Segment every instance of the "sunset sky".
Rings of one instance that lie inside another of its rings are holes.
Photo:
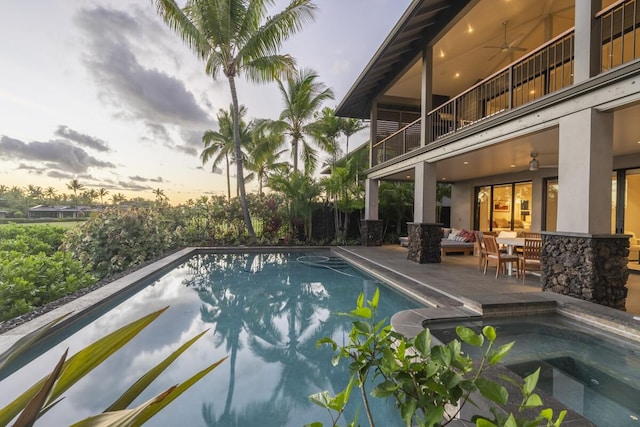
[[[173,204],[207,194],[225,194],[225,175],[212,173],[210,164],[202,165],[199,156],[202,149],[201,137],[204,130],[217,128],[215,119],[218,109],[229,107],[230,97],[227,79],[214,81],[204,73],[204,66],[165,25],[157,16],[153,1],[106,0],[102,1],[67,0],[4,1],[0,22],[0,184],[11,186],[37,185],[45,188],[51,186],[68,193],[65,184],[75,177],[88,188],[106,188],[111,194],[122,193],[128,197],[154,198],[152,189],[161,188]],[[286,43],[281,52],[294,55],[300,68],[315,69],[323,83],[334,90],[337,99],[326,105],[335,108],[409,4],[410,0],[316,0],[319,9],[316,21]],[[248,118],[277,118],[282,108],[280,95],[274,83],[257,87],[241,79],[238,85],[239,102],[248,108]],[[367,135],[360,135],[350,140],[350,149],[364,142]],[[272,11],[281,10],[287,2],[278,0]]]

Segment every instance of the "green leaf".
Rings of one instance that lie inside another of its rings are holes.
[[[525,408],[531,408],[540,406],[544,405],[539,395],[535,393],[534,393],[529,396],[528,396],[526,400],[522,406]]]
[[[159,402],[155,405],[147,407],[138,418],[139,424],[135,425],[141,425],[156,414],[187,390],[194,384],[207,374],[217,367],[229,357],[225,356],[194,375],[176,387]]]
[[[407,398],[400,406],[401,416],[404,422],[407,427],[412,427],[412,420],[416,410],[417,406],[417,402],[415,399]]]
[[[315,393],[309,396],[309,400],[314,404],[321,407],[326,409],[330,409],[330,402],[332,398],[331,394],[326,390],[321,392]]]
[[[444,414],[444,407],[442,406],[439,407],[435,406],[428,406],[424,419],[425,425],[429,426],[440,425],[439,423],[442,419]]]
[[[558,418],[554,424],[554,427],[559,427],[562,423],[567,413],[567,411],[566,410],[562,410],[558,417]]]
[[[323,427],[323,424],[320,422],[312,422],[314,423],[306,424],[305,423],[304,427]]]
[[[359,295],[356,303],[356,307],[359,309],[364,307],[364,294],[361,292]]]
[[[497,336],[495,328],[492,326],[484,326],[482,332],[483,330],[483,334],[490,342],[494,342]]]
[[[522,389],[523,391],[523,395],[527,396],[528,395],[532,393],[536,386],[539,378],[540,369],[539,367],[536,371],[524,378],[524,384]]]
[[[428,355],[430,350],[431,342],[431,335],[429,329],[425,329],[419,333],[415,338],[414,343],[415,347],[423,358]]]
[[[541,410],[539,415],[543,418],[549,421],[551,421],[553,417],[553,411],[551,408],[547,408],[542,410]]]
[[[494,352],[489,356],[488,361],[490,365],[494,365],[500,362],[508,353],[511,349],[515,343],[516,342],[512,342],[505,344],[501,346]]]
[[[321,346],[326,344],[331,346],[333,351],[337,350],[337,345],[335,341],[329,337],[325,337],[317,340],[316,344],[316,348],[318,348]]]
[[[126,409],[160,374],[187,349],[208,331],[207,329],[186,342],[161,362],[152,368],[137,381],[111,405],[103,412],[108,412]]]
[[[360,307],[356,309],[355,309],[350,312],[352,316],[367,319],[371,319],[372,315],[371,309],[367,307]]]
[[[395,382],[387,380],[375,386],[371,392],[371,396],[379,398],[385,398],[393,394],[398,388]]]
[[[55,319],[21,338],[16,342],[6,351],[0,355],[0,371],[1,371],[18,357],[37,343],[42,338],[49,333],[52,328],[72,313],[71,311]]]
[[[431,357],[432,359],[441,363],[445,366],[449,368],[451,361],[451,357],[450,350],[444,346],[440,345],[432,348],[431,351]]]
[[[70,387],[109,357],[133,338],[168,308],[166,307],[132,322],[91,344],[78,352],[64,363],[63,370],[48,399],[46,405],[55,400]],[[0,410],[0,425],[6,425],[21,411],[38,391],[46,379],[46,377],[32,386],[8,405]]]
[[[480,418],[476,420],[476,427],[498,427],[497,425],[492,422],[488,420],[483,418]]]
[[[60,374],[68,353],[68,348],[59,360],[56,366],[44,383],[42,387],[35,396],[31,399],[14,424],[14,427],[32,426],[38,418],[43,407],[50,394],[53,387]]]
[[[492,381],[487,380],[480,376],[475,382],[478,389],[484,397],[496,403],[503,405],[507,403],[508,397],[508,393],[506,389],[502,386]]]
[[[354,321],[356,322],[353,322],[354,327],[359,331],[364,334],[368,334],[372,333],[371,324],[366,322]]]
[[[370,307],[375,310],[377,308],[379,301],[379,288],[376,288],[373,298],[369,303]]]
[[[504,425],[504,427],[518,427],[517,424],[517,423],[513,414],[510,414],[506,421]]]
[[[484,342],[484,338],[481,334],[476,334],[472,329],[462,326],[456,327],[456,332],[460,339],[466,343],[473,346],[477,347],[481,347]]]

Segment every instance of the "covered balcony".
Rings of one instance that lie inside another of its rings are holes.
[[[429,103],[416,96],[422,93],[423,68],[421,56],[398,78],[378,100],[375,121],[375,137],[372,144],[372,167],[381,164],[425,145],[437,143],[444,144],[453,136],[552,94],[573,85],[575,35],[573,25],[574,1],[529,1],[488,0],[477,3],[462,19],[457,21],[431,49],[430,66],[433,92]],[[621,65],[640,58],[640,0],[604,1],[601,10],[596,15],[599,37],[596,56],[600,73],[606,73]],[[426,131],[422,142],[423,126],[421,108],[429,107],[426,116]]]

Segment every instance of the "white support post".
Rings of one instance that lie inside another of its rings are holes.
[[[559,153],[558,182],[559,186],[557,231],[596,234],[609,234],[611,230],[611,186],[613,163],[613,114],[600,112],[593,109],[587,109],[559,119]]]
[[[414,223],[428,223],[432,224],[436,222],[436,196],[437,181],[436,168],[435,164],[420,162],[415,167]]]
[[[379,181],[372,179],[366,179],[365,184],[365,220],[378,220],[378,205],[379,201],[378,199]]]

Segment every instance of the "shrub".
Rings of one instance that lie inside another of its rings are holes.
[[[16,250],[23,253],[34,254],[41,252],[51,255],[58,250],[62,242],[66,229],[63,227],[47,225],[32,225],[28,226],[12,224],[8,224],[0,227],[0,250]]]
[[[42,252],[35,254],[26,254],[16,251],[0,251],[0,320],[6,320],[20,315],[52,301],[95,283],[95,278],[89,274],[81,263],[71,258],[69,254],[57,252],[50,256]]]
[[[128,269],[147,260],[157,258],[172,249],[179,247],[182,241],[181,227],[176,227],[175,222],[167,220],[158,209],[146,208],[132,208],[127,210],[117,209],[107,209],[100,215],[92,218],[83,225],[71,230],[66,234],[62,248],[70,253],[82,263],[90,267],[93,273],[99,277],[103,278]]]

